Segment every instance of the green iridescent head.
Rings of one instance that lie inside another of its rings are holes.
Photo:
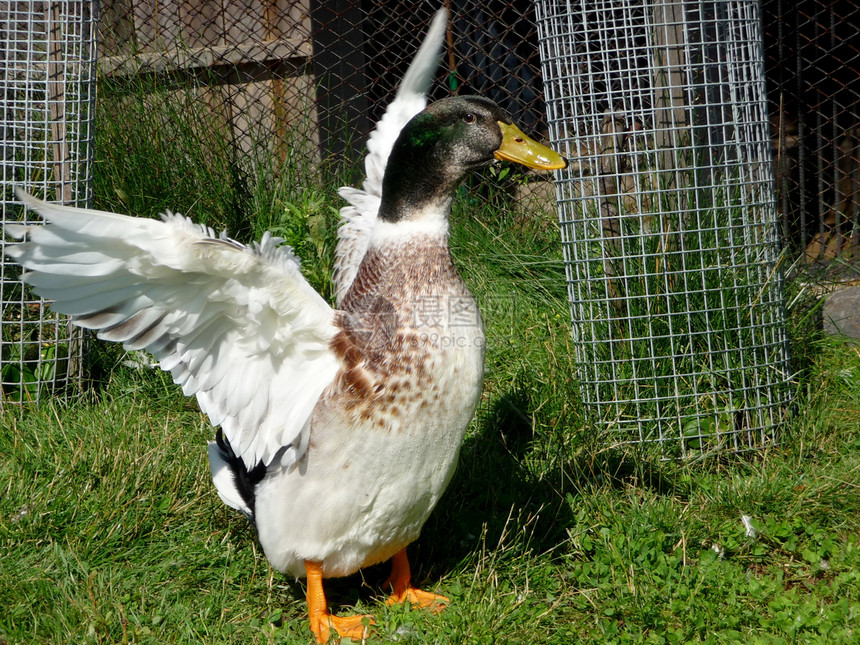
[[[490,163],[497,159],[520,163],[529,167],[550,170],[564,168],[567,162],[560,155],[526,136],[513,124],[510,116],[492,101],[475,95],[449,98],[433,103],[409,122],[400,133],[388,161],[384,178],[380,218],[392,221],[401,220],[410,209],[419,209],[429,202],[448,199],[459,184],[470,171]]]

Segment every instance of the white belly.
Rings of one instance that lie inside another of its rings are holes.
[[[360,568],[386,560],[415,539],[452,477],[462,439],[479,399],[483,362],[483,331],[478,327],[450,337],[449,346],[420,388],[405,393],[390,405],[385,427],[380,427],[380,416],[357,421],[355,413],[324,406],[315,418],[307,456],[289,472],[283,469],[269,473],[257,489],[255,516],[261,544],[274,569],[303,577],[305,560],[322,562],[325,577],[348,575]]]

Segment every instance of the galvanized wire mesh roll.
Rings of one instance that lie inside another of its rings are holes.
[[[746,450],[775,443],[790,397],[782,281],[765,99],[758,3],[754,1],[708,2],[564,1],[542,0],[536,2],[550,138],[573,162],[556,182],[577,358],[586,404],[595,422],[610,430],[619,442],[658,443],[664,456],[689,456],[712,450]]]
[[[37,219],[16,201],[12,190],[17,185],[49,201],[85,206],[91,201],[91,172],[95,83],[96,1],[75,0],[42,2],[13,0],[0,3],[0,128],[3,140],[2,171],[0,178],[3,224]],[[66,396],[80,391],[82,346],[81,331],[69,325],[67,320],[50,312],[45,302],[33,296],[21,282],[19,268],[2,253],[9,239],[0,240],[0,303],[3,307],[0,322],[0,407],[36,400],[47,394]]]

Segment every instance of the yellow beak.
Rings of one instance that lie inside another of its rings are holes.
[[[567,160],[556,152],[532,139],[526,135],[513,124],[508,124],[498,121],[503,137],[502,144],[494,154],[497,159],[516,162],[531,168],[550,170],[561,169],[567,167]]]

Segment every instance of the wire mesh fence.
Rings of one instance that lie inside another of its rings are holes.
[[[2,223],[28,221],[32,218],[14,198],[13,185],[22,187],[50,201],[85,206],[90,201],[95,63],[96,1],[37,2],[14,0],[0,2],[0,59],[2,86],[0,97],[0,128],[3,140],[2,173]],[[48,310],[46,304],[23,287],[17,266],[4,260],[0,262],[0,302],[3,308],[0,323],[0,407],[38,399],[46,394],[63,395],[79,391],[81,380],[82,333]],[[7,242],[0,239],[0,259]]]
[[[103,0],[100,34],[103,76],[119,83],[159,79],[158,87],[182,89],[191,104],[202,106],[229,126],[238,151],[248,155],[264,141],[304,173],[360,160],[364,139],[402,75],[432,13],[444,1],[451,11],[447,48],[434,99],[452,92],[476,92],[497,100],[530,133],[546,131],[533,2],[529,0],[344,0],[224,0],[204,3],[187,0]],[[772,152],[776,159],[778,206],[784,238],[795,255],[812,262],[860,258],[860,134],[857,129],[860,118],[860,54],[854,42],[860,26],[860,10],[852,0],[761,0],[768,86]],[[591,1],[570,4],[588,11]],[[630,6],[650,7],[656,3],[639,1]]]
[[[572,91],[574,114],[554,113],[556,133],[576,162],[563,192],[565,252],[584,253],[589,243],[605,256],[577,268],[582,256],[568,255],[570,284],[596,275],[594,302],[586,305],[584,290],[572,304],[590,324],[578,347],[591,347],[594,371],[622,365],[635,380],[634,395],[621,394],[616,381],[590,376],[596,406],[620,399],[616,418],[640,440],[651,436],[645,426],[671,419],[679,432],[706,438],[730,428],[732,440],[751,445],[764,437],[782,412],[783,393],[750,404],[758,392],[781,391],[783,362],[777,272],[766,273],[774,258],[774,235],[763,140],[777,159],[778,208],[785,237],[798,256],[850,259],[858,227],[858,54],[850,39],[857,31],[858,10],[852,2],[762,0],[771,119],[769,134],[762,122],[760,63],[752,51],[762,43],[749,16],[757,11],[756,3],[606,1],[444,0],[450,11],[447,44],[433,99],[455,92],[483,94],[499,102],[530,135],[547,133],[543,88],[556,103]],[[166,132],[177,119],[200,120],[199,146],[228,146],[236,162],[271,151],[302,180],[358,166],[367,134],[384,109],[441,0],[223,0],[203,3],[190,0],[102,0],[99,28],[101,108],[122,112],[131,94],[147,93],[146,110],[159,113]],[[14,25],[29,20],[40,34],[50,30],[47,11],[73,12],[92,2],[0,2],[9,15],[1,46],[15,54],[4,75],[4,105],[10,105],[25,46]],[[4,316],[19,325],[4,336],[4,367],[11,352],[30,356],[43,350],[13,344],[38,336],[22,325],[19,312],[33,305],[4,295]],[[542,25],[552,16],[568,16],[561,32],[543,31],[544,54],[564,61],[541,69],[535,6],[542,8]],[[49,36],[36,36],[30,46],[45,79],[57,63]],[[80,108],[84,126],[64,125],[71,151],[75,137],[88,142],[86,109]],[[48,321],[43,328],[48,345],[63,346],[51,335],[64,327]],[[27,127],[4,106],[4,129]],[[21,376],[7,389],[20,398],[30,376]],[[42,176],[64,177],[54,161],[44,161]],[[47,140],[45,159],[67,153]],[[748,356],[730,345],[739,339],[753,347]],[[50,104],[51,83],[34,92]],[[87,201],[86,187],[70,189],[74,199]],[[67,196],[69,189],[46,186],[46,194]],[[565,44],[549,51],[549,36]],[[742,284],[729,298],[727,285]],[[710,443],[696,436],[687,445]],[[17,279],[8,264],[3,275]]]
[[[622,442],[658,442],[665,456],[688,456],[712,449],[744,450],[772,443],[789,401],[789,375],[765,98],[758,3],[754,2],[651,2],[595,1],[572,4],[548,0],[537,2],[550,137],[574,162],[556,181],[577,358],[586,403],[597,422],[613,430]]]

